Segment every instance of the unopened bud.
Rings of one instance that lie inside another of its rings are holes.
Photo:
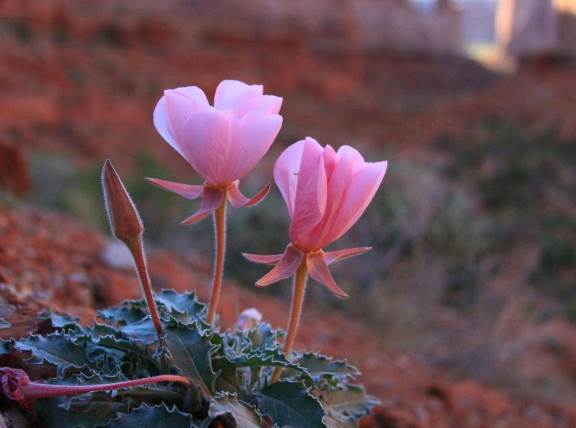
[[[105,160],[102,172],[102,184],[106,209],[113,235],[124,243],[132,253],[141,290],[145,298],[160,341],[162,341],[162,327],[155,301],[147,265],[142,239],[144,228],[137,210],[126,189],[110,160]]]
[[[102,185],[106,209],[112,232],[117,238],[125,242],[133,240],[138,237],[143,233],[144,227],[137,210],[128,193],[120,177],[114,168],[110,160],[106,160],[102,170]]]

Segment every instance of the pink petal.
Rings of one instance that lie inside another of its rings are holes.
[[[248,253],[242,253],[243,256],[248,260],[254,263],[260,264],[271,265],[275,265],[280,261],[284,254],[268,255],[260,255]]]
[[[238,186],[238,182],[234,182],[233,185],[228,188],[228,199],[231,204],[234,208],[250,207],[256,205],[266,197],[270,190],[271,186],[270,184],[263,187],[255,196],[250,199],[243,195]]]
[[[280,115],[271,115],[266,113],[250,112],[240,119],[232,121],[231,136],[232,144],[228,153],[228,157],[223,172],[226,180],[233,181],[240,179],[247,175],[264,156],[274,141],[281,127],[283,119]]]
[[[358,247],[356,248],[352,248],[340,250],[330,251],[324,252],[324,256],[326,263],[328,266],[336,262],[352,257],[363,254],[371,250],[373,247]]]
[[[327,182],[330,183],[330,179],[334,170],[336,166],[337,161],[337,157],[336,153],[333,148],[329,144],[324,148],[323,157],[324,163],[326,171]]]
[[[202,194],[204,187],[201,185],[193,185],[178,183],[170,181],[160,179],[152,178],[146,178],[147,181],[156,186],[165,190],[167,190],[177,194],[187,199],[194,200]]]
[[[210,105],[203,91],[194,85],[189,87],[182,87],[164,91],[164,95],[158,102],[154,110],[153,117],[154,126],[163,138],[182,156],[184,155],[175,138],[177,134],[176,130],[184,124],[189,115]]]
[[[169,122],[167,111],[165,98],[163,96],[158,102],[155,107],[153,114],[153,122],[155,127],[157,131],[168,144],[174,149],[184,158],[184,155],[182,150],[176,141],[174,136],[171,130],[171,126]]]
[[[176,136],[185,158],[202,177],[211,184],[229,184],[225,179],[224,167],[230,148],[230,122],[228,114],[213,109],[198,112],[191,115],[183,127]]]
[[[278,114],[282,106],[283,98],[278,96],[270,95],[264,95],[260,98],[259,105],[255,110],[257,111],[264,112],[272,114]]]
[[[291,245],[288,245],[286,249],[277,265],[272,270],[262,277],[256,282],[256,286],[261,287],[267,286],[294,275],[305,255]]]
[[[235,80],[223,80],[218,86],[215,93],[214,103],[214,107],[220,110],[229,110],[233,111],[237,109],[241,109],[244,103],[248,102],[252,98],[261,96],[263,93],[263,89],[262,85],[248,85],[243,82]]]
[[[187,97],[195,101],[199,105],[209,106],[210,104],[203,90],[196,86],[189,86],[185,87],[179,87],[172,90],[178,93]]]
[[[202,201],[200,209],[196,213],[182,221],[181,224],[188,225],[196,223],[204,219],[214,212],[225,200],[225,192],[218,189],[210,188],[205,187]]]
[[[249,95],[244,98],[241,103],[238,103],[234,109],[235,114],[240,117],[250,112],[256,112],[272,114],[278,114],[281,108],[283,100],[281,97],[270,95],[265,95],[257,96]]]
[[[305,239],[310,239],[309,233],[321,220],[326,206],[327,186],[325,170],[323,158],[323,149],[314,139],[307,137],[303,148],[301,161],[298,173],[298,180],[294,205],[294,210],[290,227],[290,235],[292,242],[298,243]]]
[[[325,286],[339,298],[345,298],[349,297],[347,293],[342,290],[336,283],[329,269],[323,253],[320,251],[313,253],[309,253],[307,256],[307,265],[309,273],[312,278]]]
[[[177,136],[179,131],[184,125],[191,114],[192,114],[210,107],[203,92],[199,88],[191,87],[164,91],[164,97],[169,124],[172,135]],[[197,91],[200,91],[201,95],[197,94]]]
[[[274,168],[274,179],[285,201],[290,216],[292,217],[294,210],[294,206],[298,177],[298,173],[300,166],[305,140],[301,140],[291,145],[283,151],[276,161]]]
[[[382,181],[386,171],[387,165],[387,161],[374,163],[366,163],[355,172],[351,178],[346,192],[339,207],[335,217],[330,225],[329,231],[325,237],[326,241],[322,244],[323,246],[336,240],[349,230],[357,221],[372,200]]]
[[[364,160],[359,152],[353,148],[348,146],[342,146],[334,156],[327,154],[328,150],[325,150],[325,156],[329,158],[329,161],[334,163],[327,186],[328,199],[324,217],[314,232],[320,242],[320,247],[324,247],[334,240],[329,237],[331,227],[339,213],[342,201],[350,185],[355,170],[365,164]]]

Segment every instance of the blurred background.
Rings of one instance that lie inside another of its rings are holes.
[[[229,78],[264,84],[265,92],[284,96],[284,126],[271,152],[242,185],[248,195],[270,180],[273,161],[285,146],[308,135],[336,147],[347,143],[358,147],[368,160],[389,160],[389,167],[382,188],[360,222],[334,248],[373,245],[373,252],[335,267],[338,282],[352,297],[342,303],[313,283],[305,309],[309,327],[300,344],[349,357],[366,372],[368,389],[391,406],[398,391],[390,385],[417,385],[422,381],[401,373],[407,367],[426,367],[431,386],[469,381],[497,390],[498,400],[541,402],[576,408],[576,0],[563,0],[229,0],[0,0],[0,285],[22,300],[68,310],[88,319],[98,307],[137,292],[127,258],[109,237],[101,201],[99,170],[105,157],[115,161],[143,215],[156,285],[193,289],[206,296],[212,251],[212,228],[209,222],[186,228],[177,224],[198,206],[150,186],[144,176],[199,184],[192,170],[155,132],[150,115],[163,89],[194,84],[211,96],[219,80]],[[227,277],[232,280],[223,317],[232,319],[245,306],[256,305],[278,325],[284,325],[290,288],[287,282],[253,294],[251,287],[266,270],[242,260],[239,252],[277,253],[286,245],[288,217],[277,189],[259,207],[231,212]],[[421,400],[446,400],[443,395],[425,384]],[[0,314],[9,326],[10,309],[0,308]],[[535,424],[498,426],[548,426],[540,419]],[[341,348],[344,333],[355,336]],[[460,423],[445,426],[497,426]],[[495,416],[511,411],[497,407]],[[425,401],[429,415],[435,407]]]

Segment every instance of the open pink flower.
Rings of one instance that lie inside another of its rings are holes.
[[[263,95],[263,85],[248,85],[242,82],[233,80],[224,80],[217,87],[214,99],[214,107],[210,105],[206,96],[200,88],[192,86],[166,90],[157,104],[153,115],[154,125],[160,134],[204,179],[204,185],[193,185],[177,183],[158,179],[148,179],[155,185],[178,194],[188,199],[203,198],[200,210],[182,223],[189,224],[202,220],[216,210],[227,198],[233,206],[238,207],[254,205],[264,198],[268,192],[269,185],[251,199],[246,198],[238,189],[238,180],[246,176],[263,157],[275,139],[282,125],[282,117],[278,114],[282,104],[282,98],[270,95]]]
[[[371,248],[365,247],[325,252],[323,248],[338,239],[355,224],[373,198],[386,172],[387,162],[365,162],[361,154],[352,147],[342,146],[337,152],[329,145],[324,148],[314,139],[308,137],[287,148],[279,157],[274,168],[274,178],[286,203],[291,220],[289,234],[291,242],[283,253],[278,255],[263,255],[245,254],[246,259],[258,263],[276,265],[273,269],[257,282],[257,286],[266,286],[294,275],[301,263],[305,259],[310,276],[327,287],[339,297],[347,297],[346,293],[338,287],[327,267],[334,262],[366,252]]]

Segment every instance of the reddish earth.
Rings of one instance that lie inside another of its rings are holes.
[[[326,313],[307,307],[298,344],[301,349],[314,349],[330,355],[347,358],[363,371],[362,380],[370,393],[378,397],[383,403],[374,410],[374,416],[363,421],[363,427],[405,428],[492,427],[514,428],[531,426],[545,428],[573,427],[576,422],[576,408],[516,399],[472,381],[455,382],[411,357],[391,353],[384,346],[381,338],[362,324],[345,318],[338,312]],[[17,204],[11,208],[0,207],[0,297],[2,301],[2,317],[12,325],[0,330],[1,337],[21,336],[37,328],[37,312],[45,308],[70,312],[89,322],[93,319],[96,308],[116,303],[122,299],[139,297],[136,280],[131,271],[111,268],[102,259],[106,238],[94,231],[84,228],[73,220]],[[160,251],[151,253],[150,266],[154,284],[182,291],[195,290],[204,301],[207,295],[210,267],[193,255],[177,255]],[[232,326],[240,310],[255,306],[262,311],[265,319],[277,326],[284,326],[288,303],[227,282],[221,309],[223,327]]]
[[[0,134],[5,141],[16,143],[30,150],[55,149],[72,152],[85,159],[110,157],[129,164],[135,154],[146,151],[174,166],[176,157],[153,129],[150,118],[153,106],[165,88],[189,84],[199,84],[210,96],[220,79],[235,78],[264,83],[267,91],[284,96],[285,125],[279,139],[283,145],[309,134],[336,146],[347,143],[393,147],[398,150],[419,151],[438,135],[458,133],[490,118],[500,117],[541,126],[555,126],[565,135],[576,134],[576,123],[572,111],[576,101],[576,68],[540,66],[526,69],[517,75],[506,77],[498,76],[467,60],[447,57],[433,59],[381,51],[362,52],[340,44],[317,44],[307,32],[288,31],[286,26],[275,31],[268,26],[257,36],[250,26],[228,26],[214,18],[214,25],[206,25],[206,17],[174,2],[161,6],[119,8],[114,0],[103,1],[101,8],[85,1],[54,0],[39,2],[8,0],[0,4],[0,56],[3,66],[0,70]],[[184,172],[183,163],[176,163]]]
[[[317,45],[306,32],[268,30],[257,36],[249,26],[231,29],[224,25],[205,25],[205,19],[184,7],[179,15],[169,8],[131,8],[122,12],[110,7],[96,8],[88,2],[57,1],[35,2],[8,0],[0,4],[0,19],[3,36],[0,40],[0,88],[4,92],[0,104],[0,130],[7,139],[32,149],[56,148],[74,152],[84,158],[105,157],[128,161],[136,153],[148,150],[173,163],[174,156],[154,131],[150,119],[153,106],[165,88],[190,84],[200,85],[211,96],[217,83],[226,77],[264,83],[267,91],[284,96],[285,125],[280,140],[284,145],[308,134],[337,146],[352,142],[403,145],[414,137],[406,121],[418,126],[422,112],[432,110],[441,100],[457,98],[495,80],[495,76],[467,60],[451,58],[433,61],[383,52],[364,53],[338,45]],[[398,125],[409,130],[397,132]]]

